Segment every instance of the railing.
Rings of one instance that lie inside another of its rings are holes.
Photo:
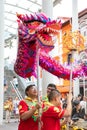
[[[12,81],[10,81],[11,85],[15,91],[17,95],[17,96],[19,99],[20,100],[24,99],[23,98],[17,87],[16,88]]]

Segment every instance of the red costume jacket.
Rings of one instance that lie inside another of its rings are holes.
[[[38,111],[36,111],[33,116],[26,120],[21,120],[20,118],[20,124],[19,122],[18,130],[38,130],[38,122],[37,118],[38,114]],[[20,115],[25,112],[29,110],[30,109],[32,109],[35,105],[37,101],[33,101],[31,98],[27,98],[24,100],[20,101],[19,106],[19,113]]]
[[[60,118],[62,118],[64,114],[65,111],[60,107],[56,107],[49,103],[47,104],[49,105],[44,106],[42,115],[41,119],[42,123],[42,129],[40,130],[60,130]]]

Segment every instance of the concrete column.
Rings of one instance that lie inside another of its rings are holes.
[[[1,17],[0,22],[0,124],[4,123],[3,122],[3,98],[4,90],[3,92],[4,88],[3,86],[4,76],[4,0],[0,0],[0,19]]]
[[[42,12],[44,12],[48,17],[52,19],[53,17],[53,0],[42,0]]]
[[[72,31],[77,31],[78,29],[78,0],[72,0]]]
[[[52,74],[51,74],[48,72],[44,70],[42,70],[42,95],[44,95],[45,97],[46,93],[46,88],[49,83],[59,84],[58,83],[58,78]],[[46,14],[49,18],[53,19],[53,0],[42,0],[42,12]],[[50,56],[52,56],[52,57],[57,55],[58,53],[58,48],[56,47],[57,48],[51,51],[53,52],[50,52]],[[54,43],[57,44],[59,43]]]
[[[77,77],[73,82],[73,96],[76,97],[77,97],[80,91],[79,90],[79,86],[78,88],[79,84],[79,79]]]
[[[78,29],[78,0],[72,0],[72,32],[79,30]],[[79,94],[79,79],[76,78],[73,83],[73,95],[76,96]],[[78,53],[77,55],[74,56],[77,57],[78,57]],[[75,59],[75,58],[74,57],[74,59]]]

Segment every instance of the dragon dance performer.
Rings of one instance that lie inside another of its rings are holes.
[[[61,95],[59,91],[57,90],[53,90],[53,92],[52,90],[48,96],[48,98],[49,102],[47,103],[45,103],[43,110],[41,119],[42,123],[42,129],[40,130],[50,130],[48,129],[53,130],[60,130],[60,119],[63,117],[67,117],[71,116],[72,106],[71,102],[72,98],[72,94],[70,93],[69,93],[67,101],[67,107],[64,111],[60,106],[60,101]]]
[[[49,83],[47,86],[47,95],[43,97],[42,96],[43,107],[46,102],[46,105],[49,101],[48,99],[48,95],[49,95],[51,91],[56,90],[57,90],[56,85],[53,83]],[[68,120],[69,119],[65,118],[60,122],[60,125],[61,129],[64,128],[66,128],[66,125]],[[60,105],[62,108],[62,101]],[[59,106],[58,107],[59,109]]]
[[[19,106],[20,121],[18,128],[18,130],[38,130],[38,110],[40,107],[40,105],[37,100],[37,90],[35,86],[36,85],[31,84],[33,85],[29,85],[25,90],[25,93],[27,97],[23,100],[20,101]]]
[[[43,105],[45,102],[48,102],[48,96],[50,92],[56,89],[56,85],[53,83],[49,83],[47,86],[47,95],[43,97],[42,98]]]

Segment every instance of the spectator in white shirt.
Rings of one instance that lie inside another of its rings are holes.
[[[85,113],[86,111],[86,101],[84,96],[83,98],[80,102],[81,107],[85,109]]]

